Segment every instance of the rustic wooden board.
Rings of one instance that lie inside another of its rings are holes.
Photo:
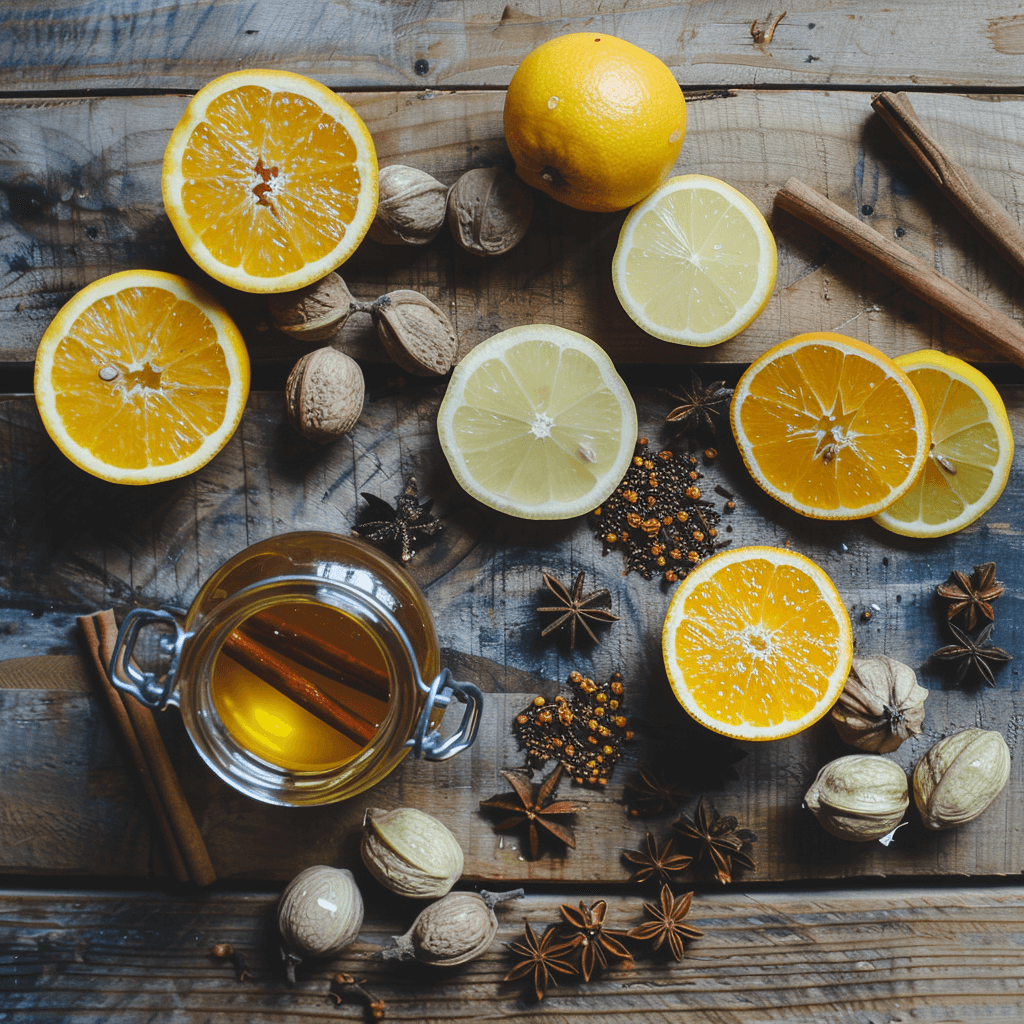
[[[595,337],[620,363],[747,362],[781,339],[803,331],[828,329],[848,332],[895,355],[929,345],[985,360],[991,353],[915,298],[790,216],[771,209],[775,190],[794,174],[885,233],[896,233],[908,249],[1009,316],[1021,318],[1020,282],[928,181],[870,108],[868,92],[735,90],[690,104],[688,136],[676,171],[717,175],[744,191],[768,215],[780,247],[777,291],[762,316],[738,338],[711,349],[692,349],[653,340],[628,320],[613,294],[609,268],[623,214],[587,215],[541,197],[525,242],[506,256],[482,261],[459,250],[446,232],[426,248],[386,247],[367,241],[342,270],[356,296],[370,298],[399,287],[418,288],[451,313],[464,351],[499,330],[526,322],[554,322]],[[112,96],[104,98],[0,101],[0,126],[6,145],[0,157],[0,363],[28,363],[54,312],[83,284],[116,270],[148,266],[204,279],[178,242],[163,212],[159,167],[168,136],[186,104],[184,96]],[[508,161],[501,128],[502,91],[468,91],[457,93],[365,93],[349,96],[373,132],[382,163],[406,162],[426,169],[448,184],[471,166]],[[1024,99],[917,93],[913,102],[924,122],[1014,215],[1024,219],[1024,201],[1016,184],[1024,173]],[[273,361],[284,370],[305,348],[267,327],[261,302],[213,284],[212,289],[237,317],[257,362]],[[359,358],[383,358],[367,318],[352,318],[339,343]]]
[[[326,449],[308,449],[291,438],[276,394],[255,394],[237,436],[211,464],[193,477],[150,488],[126,489],[102,483],[75,469],[51,446],[28,399],[0,405],[0,646],[0,658],[76,652],[75,614],[113,604],[121,615],[131,605],[188,604],[201,582],[226,558],[255,540],[300,527],[346,532],[355,520],[362,490],[391,497],[413,473],[445,519],[445,532],[409,564],[435,608],[446,661],[489,693],[478,745],[469,755],[435,767],[408,763],[365,799],[318,810],[273,809],[243,798],[216,781],[186,745],[172,711],[166,724],[198,819],[221,877],[284,878],[309,862],[351,862],[364,806],[412,804],[432,810],[451,825],[466,848],[468,877],[605,883],[627,878],[618,850],[639,844],[645,825],[627,818],[621,800],[630,771],[665,747],[687,745],[699,734],[668,694],[660,656],[660,629],[671,592],[634,574],[623,578],[617,552],[604,559],[587,520],[546,524],[517,520],[486,510],[460,492],[438,449],[433,422],[441,387],[375,390],[353,435]],[[788,741],[746,745],[734,779],[710,786],[716,801],[759,833],[757,879],[847,878],[862,875],[1016,874],[1024,869],[1024,853],[1014,839],[1024,827],[1024,774],[1018,746],[1024,716],[1018,659],[999,675],[997,689],[957,690],[925,658],[944,641],[933,589],[950,571],[995,558],[1010,592],[997,607],[996,643],[1021,654],[1020,533],[1010,514],[1024,499],[1024,478],[1016,467],[1001,502],[977,524],[955,536],[931,543],[903,541],[871,524],[829,524],[791,515],[758,492],[724,437],[720,459],[706,469],[705,491],[720,483],[737,494],[740,507],[722,530],[735,544],[786,544],[813,557],[832,575],[852,614],[860,653],[885,653],[913,665],[930,691],[925,735],[903,746],[895,758],[907,769],[939,736],[974,724],[1003,731],[1015,755],[1011,782],[994,806],[974,824],[948,834],[927,833],[913,815],[892,846],[845,844],[826,835],[800,806],[803,793],[820,765],[845,752],[828,721]],[[149,836],[146,813],[124,775],[109,769],[111,743],[99,708],[84,693],[14,689],[1,693],[0,749],[25,749],[0,827],[0,865],[8,871],[140,876],[159,861],[151,840],[118,845],[123,833]],[[515,836],[499,841],[477,801],[506,787],[497,769],[522,763],[508,728],[511,717],[538,691],[552,697],[573,667],[600,677],[621,669],[638,738],[607,792],[578,794],[592,806],[578,818],[578,850],[528,863]],[[574,651],[539,640],[540,568],[568,577],[574,570],[611,589],[619,622],[605,632],[603,644]],[[634,387],[643,430],[657,440],[669,399],[653,389]],[[1024,393],[1005,391],[1014,430],[1024,428]],[[82,810],[65,824],[68,800]],[[74,841],[54,841],[66,828]],[[664,834],[671,818],[652,826]]]
[[[330,976],[339,970],[352,973],[387,1004],[387,1020],[445,1021],[524,1020],[539,1016],[553,1024],[609,1024],[633,1020],[765,1024],[770,1021],[817,1020],[837,1024],[937,1024],[1019,1022],[1022,991],[1024,919],[1019,888],[873,889],[846,894],[698,892],[687,920],[706,932],[703,938],[689,942],[683,963],[641,955],[632,971],[611,970],[588,984],[565,978],[538,1006],[522,982],[501,982],[514,961],[502,945],[521,936],[525,918],[539,934],[559,917],[556,897],[536,895],[498,909],[499,932],[486,956],[447,972],[413,965],[377,964],[368,958],[393,935],[406,929],[418,908],[381,897],[371,881],[366,881],[367,916],[359,937],[339,958],[301,970],[297,986],[285,988],[275,946],[275,894],[222,895],[200,902],[149,894],[4,892],[0,940],[0,1012],[19,1018],[76,1024],[141,1019],[158,1024],[217,1024],[256,1019],[278,1023],[364,1020],[358,1004],[334,1005],[328,994]],[[229,965],[208,955],[213,944],[228,941],[245,953],[255,977],[236,984]],[[610,896],[607,920],[614,927],[629,927],[643,920],[640,896]]]
[[[992,0],[971,3],[937,21],[935,5],[921,0],[896,3],[823,0],[788,9],[768,43],[756,43],[753,31],[766,32],[787,7],[776,5],[709,3],[673,4],[658,0],[610,6],[591,0],[566,0],[555,9],[541,0],[472,0],[468,3],[413,4],[399,0],[349,0],[324,6],[309,2],[249,4],[234,0],[174,4],[117,2],[66,8],[13,0],[0,21],[0,89],[22,91],[196,89],[218,74],[244,67],[271,67],[313,74],[335,88],[506,86],[522,58],[541,41],[571,31],[599,31],[621,36],[663,58],[681,83],[801,85],[807,83],[934,85],[1018,88],[1019,60],[1024,50],[1024,20],[1011,8]]]

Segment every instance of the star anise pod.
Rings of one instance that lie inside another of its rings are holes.
[[[683,854],[672,854],[673,839],[669,839],[660,850],[657,840],[651,832],[646,832],[646,849],[637,851],[626,850],[622,852],[623,858],[638,868],[629,881],[641,883],[651,879],[663,882],[671,880],[672,876],[681,873],[691,864],[693,858]]]
[[[976,673],[990,686],[996,686],[992,664],[998,665],[1012,660],[1012,656],[1004,650],[991,645],[990,638],[995,626],[991,622],[975,638],[969,635],[950,622],[949,628],[957,641],[956,644],[944,646],[932,654],[933,658],[951,661],[959,664],[956,682],[961,684],[971,673]]]
[[[690,388],[680,387],[681,394],[665,392],[680,403],[666,415],[666,422],[675,424],[679,431],[686,434],[692,433],[714,436],[716,432],[716,418],[726,412],[734,389],[726,388],[724,380],[706,383],[695,373],[691,372]]]
[[[577,940],[555,941],[559,931],[558,925],[550,925],[539,940],[527,920],[524,937],[521,941],[509,943],[509,948],[521,958],[503,980],[507,982],[532,975],[535,994],[538,1001],[544,998],[549,983],[557,985],[556,974],[571,975],[578,973],[576,965],[564,957],[578,945]]]
[[[409,561],[416,553],[414,545],[437,534],[444,525],[430,513],[433,503],[432,498],[421,505],[418,500],[418,486],[415,477],[410,477],[402,493],[396,496],[394,508],[377,496],[367,493],[360,494],[368,505],[367,514],[372,517],[354,526],[351,532],[378,546],[398,550],[403,561]]]
[[[630,817],[641,817],[654,816],[678,809],[693,793],[671,781],[664,780],[651,768],[641,764],[637,769],[638,779],[627,782],[626,789],[630,791],[627,801]]]
[[[585,629],[593,641],[600,642],[590,625],[590,621],[607,623],[618,621],[618,616],[611,613],[607,606],[610,602],[610,593],[605,587],[583,594],[584,571],[578,574],[570,591],[554,576],[544,572],[543,580],[558,602],[558,606],[537,608],[539,613],[558,613],[558,617],[541,631],[541,637],[545,636],[568,624],[570,633],[570,649],[574,649],[577,623]]]
[[[660,904],[644,903],[644,908],[653,919],[629,930],[626,937],[642,941],[652,940],[652,950],[658,950],[666,941],[675,960],[680,962],[684,956],[683,938],[694,939],[702,937],[704,933],[699,929],[683,923],[691,905],[693,892],[687,893],[679,897],[674,897],[669,887],[666,883],[660,890]]]
[[[539,851],[539,829],[543,828],[558,840],[571,848],[575,848],[575,836],[573,830],[568,826],[553,820],[552,817],[573,814],[587,809],[587,805],[568,801],[549,802],[563,770],[559,764],[537,785],[532,784],[524,772],[517,770],[502,770],[502,774],[513,787],[511,792],[493,796],[480,802],[480,807],[501,809],[515,813],[494,826],[497,831],[507,830],[528,822],[528,836],[530,859],[537,859]]]
[[[991,603],[1005,592],[1003,584],[995,579],[996,562],[987,562],[975,567],[969,578],[965,573],[956,570],[952,572],[949,580],[936,588],[937,595],[950,601],[947,611],[949,621],[961,616],[967,630],[974,630],[980,615],[991,623],[995,620]]]
[[[607,906],[606,900],[599,900],[589,907],[581,899],[578,910],[566,904],[560,905],[560,911],[565,922],[569,927],[569,939],[581,947],[581,962],[580,969],[585,981],[589,982],[598,964],[607,969],[610,958],[622,961],[622,966],[628,969],[633,966],[633,957],[619,939],[626,936],[626,931],[605,929],[604,922]]]
[[[687,840],[696,845],[698,862],[709,861],[717,879],[724,884],[731,882],[734,865],[756,870],[756,864],[743,848],[757,841],[757,835],[748,829],[738,829],[736,816],[721,816],[712,803],[702,796],[698,802],[693,820],[684,814],[672,827]]]

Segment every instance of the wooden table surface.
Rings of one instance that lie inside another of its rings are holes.
[[[687,363],[730,380],[771,344],[807,330],[842,330],[895,355],[930,346],[977,362],[999,383],[1016,437],[1024,436],[1022,375],[920,301],[772,205],[775,191],[794,174],[1009,316],[1021,320],[1021,282],[928,181],[869,106],[873,91],[907,89],[923,122],[1016,218],[1024,221],[1024,17],[991,0],[945,9],[916,0],[789,4],[769,43],[754,40],[783,13],[766,5],[562,2],[555,17],[546,3],[347,1],[333,3],[96,3],[52,10],[15,0],[0,17],[0,866],[0,1021],[304,1021],[361,1019],[357,1005],[332,1006],[326,980],[339,969],[356,973],[387,1000],[389,1019],[679,1020],[736,1024],[799,1020],[870,1022],[1024,1021],[1024,917],[1018,880],[1024,868],[1024,773],[1021,769],[1024,479],[1019,455],[1001,502],[966,531],[934,542],[906,541],[869,523],[830,524],[802,519],[762,495],[725,437],[702,486],[734,492],[739,509],[725,521],[731,543],[784,545],[813,557],[832,575],[851,613],[858,654],[886,654],[912,665],[929,692],[924,733],[893,755],[907,769],[939,737],[970,725],[1002,731],[1014,756],[1009,786],[976,823],[945,833],[929,833],[912,810],[891,846],[845,844],[825,834],[800,804],[819,766],[847,751],[827,721],[785,742],[734,745],[707,738],[673,703],[660,661],[660,627],[672,591],[630,573],[595,540],[590,522],[521,522],[484,509],[459,490],[440,451],[433,422],[445,384],[406,378],[384,362],[368,324],[352,319],[337,343],[362,361],[371,384],[361,421],[344,441],[314,450],[292,436],[283,418],[282,379],[305,348],[270,328],[264,304],[209,282],[182,250],[161,206],[159,166],[169,134],[193,92],[218,74],[246,66],[304,72],[343,94],[367,122],[382,164],[412,163],[450,185],[470,166],[510,165],[501,130],[503,91],[520,60],[539,42],[567,31],[594,30],[622,36],[659,55],[688,95],[689,130],[676,171],[720,176],[747,194],[767,216],[780,248],[777,289],[762,317],[733,341],[704,351],[649,339],[618,308],[608,267],[624,214],[583,214],[540,197],[527,239],[506,256],[481,261],[459,250],[446,233],[422,249],[364,244],[340,270],[358,298],[415,287],[451,313],[463,353],[498,330],[526,322],[554,322],[594,337],[621,366],[652,444],[668,444],[666,387],[689,380]],[[74,618],[91,610],[188,603],[215,567],[248,544],[293,529],[351,530],[366,490],[390,499],[413,474],[446,527],[408,566],[436,609],[444,662],[486,691],[486,711],[474,750],[446,764],[405,763],[368,796],[319,810],[265,807],[221,785],[190,747],[174,711],[160,721],[220,880],[205,894],[170,885],[148,809],[88,674]],[[175,271],[207,284],[240,322],[254,361],[254,388],[240,430],[219,456],[193,477],[143,489],[110,486],[75,469],[48,440],[30,395],[33,351],[53,314],[81,285],[133,266]],[[700,751],[692,785],[757,833],[756,866],[725,889],[694,873],[692,922],[705,931],[681,964],[656,959],[552,990],[541,1005],[502,978],[512,964],[502,943],[557,919],[559,902],[607,898],[615,925],[638,924],[647,893],[632,885],[620,851],[667,832],[672,816],[637,821],[626,814],[625,785],[641,763],[666,763],[682,747]],[[506,787],[498,770],[523,763],[508,723],[536,693],[557,694],[573,668],[598,677],[620,670],[637,736],[605,791],[561,790],[590,806],[577,817],[577,850],[527,861],[515,834],[499,839],[478,801]],[[366,806],[429,808],[453,829],[466,851],[466,887],[526,886],[527,898],[500,911],[499,938],[485,958],[446,974],[373,963],[369,954],[416,915],[361,872],[355,847]],[[285,880],[315,862],[355,868],[367,897],[367,921],[356,944],[288,989],[274,957],[273,906]],[[991,688],[959,688],[927,656],[946,641],[934,589],[950,572],[994,559],[1008,591],[998,604],[995,641],[1016,656]],[[575,651],[540,638],[541,569],[607,586],[620,621]],[[219,940],[248,951],[256,977],[239,984],[207,952]]]

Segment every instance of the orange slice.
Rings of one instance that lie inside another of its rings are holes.
[[[689,714],[707,728],[738,739],[767,740],[790,736],[812,725],[830,709],[843,689],[852,662],[852,626],[842,599],[828,575],[813,561],[792,551],[768,547],[748,547],[719,552],[689,572],[672,598],[663,627],[663,657],[674,694]]]
[[[162,184],[165,209],[183,245],[199,266],[220,282],[243,291],[266,293],[294,290],[319,280],[352,255],[373,221],[379,193],[376,151],[365,124],[345,101],[316,81],[290,72],[246,69],[219,77],[195,94],[173,132],[164,156]]]
[[[751,365],[738,382],[731,406],[732,428],[746,466],[763,489],[793,510],[814,518],[844,520],[874,516],[906,495],[923,470],[931,439],[925,407],[906,373],[891,359],[873,347],[847,336],[824,332],[797,336],[772,348]]]
[[[179,276],[137,269],[99,279],[78,292],[58,313],[42,337],[35,361],[34,393],[43,424],[62,452],[81,468],[102,479],[121,483],[144,484],[177,478],[202,467],[227,443],[241,419],[249,389],[249,358],[240,332],[221,306],[204,290]]]

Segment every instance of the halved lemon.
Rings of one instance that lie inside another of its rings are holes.
[[[735,389],[730,411],[732,428],[745,463],[757,482],[772,496],[799,513],[815,518],[844,520],[874,516],[907,494],[923,470],[930,442],[928,419],[924,405],[906,373],[878,349],[843,335],[824,332],[797,336],[770,349],[746,370]]]
[[[100,478],[118,483],[145,484],[181,477],[203,466],[226,444],[239,424],[248,396],[250,373],[248,354],[240,332],[223,308],[203,289],[179,276],[155,271],[135,270],[104,277],[83,288],[60,310],[44,334],[36,353],[34,396],[45,428],[63,453],[79,467]]]
[[[663,629],[663,655],[670,683],[679,702],[692,717],[711,730],[739,739],[768,740],[792,735],[815,723],[830,709],[843,689],[852,662],[852,626],[841,596],[825,571],[807,557],[788,550],[769,547],[747,547],[720,552],[691,570],[677,589],[668,608]]]
[[[562,519],[584,514],[599,505],[617,487],[631,459],[637,437],[637,418],[633,400],[606,353],[591,340],[575,332],[554,325],[538,324],[515,327],[492,337],[471,350],[455,368],[437,417],[441,446],[460,485],[475,498],[494,509],[524,518]]]
[[[778,256],[774,238],[760,210],[745,196],[723,181],[697,174],[670,178],[628,214],[621,230],[612,265],[613,286],[624,310],[642,329],[661,340],[693,346],[710,346],[724,341],[743,331],[766,307],[775,286]]]
[[[374,145],[365,124],[345,101],[316,81],[287,71],[241,70],[217,78],[194,95],[172,134],[163,161],[162,186],[165,209],[183,245],[199,266],[218,281],[243,291],[266,293],[289,291],[311,284],[336,268],[355,251],[374,218],[378,196],[378,172]]]
[[[976,520],[998,500],[1008,480],[1014,453],[1014,441],[1005,406],[997,390],[984,374],[958,358],[928,349],[900,356],[894,361],[906,372],[925,405],[931,428],[931,445],[922,475],[905,496],[875,517],[875,521],[892,532],[913,537],[939,537],[958,531]]]

